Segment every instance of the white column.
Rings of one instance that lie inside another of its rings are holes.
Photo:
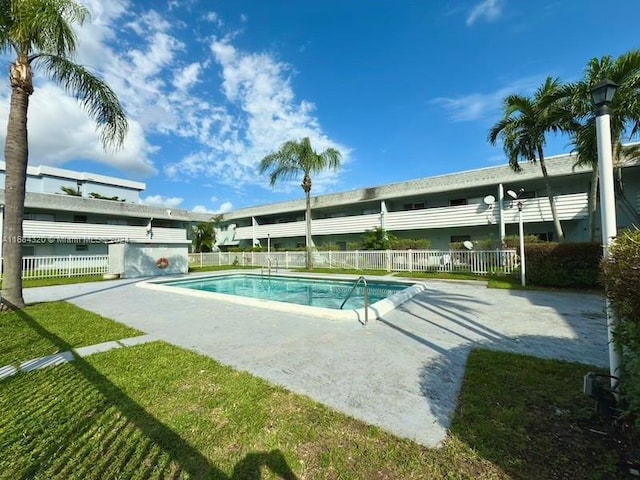
[[[501,249],[504,245],[504,240],[506,235],[505,218],[503,201],[504,199],[504,189],[503,184],[498,184],[498,191],[499,223],[499,232]]]
[[[387,210],[386,203],[385,201],[381,201],[380,208],[380,227],[384,230],[386,230],[386,216],[388,212]]]
[[[617,234],[617,228],[613,170],[610,122],[610,114],[596,115],[596,127],[600,190],[601,227],[603,248],[603,257],[606,258],[609,254],[609,249]],[[607,297],[606,304],[607,328],[609,347],[610,375],[618,377],[621,360],[620,355],[613,341],[616,320]],[[615,388],[617,384],[616,380],[611,377],[611,387]]]

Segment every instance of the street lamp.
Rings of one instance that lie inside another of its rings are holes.
[[[607,258],[609,254],[609,249],[617,234],[617,229],[612,156],[612,147],[610,117],[610,105],[618,85],[609,79],[605,79],[593,87],[591,94],[593,103],[596,108],[595,115],[600,191],[601,226],[603,249],[603,258]],[[615,319],[607,295],[606,304],[607,328],[609,346],[610,380],[611,388],[615,390],[617,383],[617,374],[620,364],[620,353],[616,348],[613,340],[615,327]]]
[[[522,187],[517,194],[512,190],[508,190],[507,193],[511,198],[518,201],[516,205],[518,209],[519,221],[519,242],[520,260],[521,280],[521,284],[524,288],[526,285],[526,274],[525,261],[524,238],[523,222],[522,215],[523,203],[520,199],[521,195],[524,193],[524,189]]]

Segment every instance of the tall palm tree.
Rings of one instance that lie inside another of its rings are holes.
[[[576,121],[575,127],[571,130],[572,142],[578,154],[576,166],[590,166],[593,170],[589,197],[590,219],[590,238],[595,241],[595,223],[597,207],[598,168],[598,160],[596,140],[595,115],[591,97],[591,91],[594,85],[605,79],[611,79],[619,85],[610,108],[611,130],[614,163],[619,165],[623,157],[640,154],[639,146],[623,147],[624,138],[631,139],[640,131],[640,50],[632,50],[615,59],[609,56],[591,59],[585,68],[584,79],[561,88],[560,99],[568,102]]]
[[[16,58],[10,66],[10,76],[11,95],[5,147],[6,176],[5,181],[5,212],[3,257],[2,308],[22,308],[24,304],[22,292],[22,254],[21,247],[28,151],[27,116],[30,95],[34,92],[32,72],[38,68],[78,99],[100,128],[101,139],[105,148],[109,146],[118,147],[122,145],[127,131],[127,119],[116,96],[109,86],[81,66],[72,62],[76,47],[76,36],[71,25],[81,24],[88,18],[89,12],[85,7],[72,0],[1,0],[0,5],[0,47],[6,52],[11,52]]]
[[[306,137],[299,141],[289,141],[284,143],[279,150],[264,157],[261,161],[259,167],[260,173],[270,172],[270,183],[272,187],[280,180],[289,180],[302,175],[303,179],[301,186],[305,194],[306,206],[306,262],[307,268],[312,269],[312,256],[311,247],[312,243],[311,226],[311,211],[310,194],[312,185],[311,174],[316,174],[328,169],[336,170],[340,164],[341,155],[339,151],[331,147],[318,154],[312,147],[309,138]]]
[[[496,123],[490,130],[488,137],[490,144],[496,145],[498,138],[502,138],[504,150],[514,171],[521,171],[520,160],[528,161],[532,163],[539,163],[541,169],[550,206],[557,238],[562,241],[564,236],[558,216],[554,198],[549,180],[544,154],[547,133],[561,131],[565,128],[564,124],[568,119],[568,114],[556,101],[561,84],[559,80],[548,77],[544,83],[534,94],[531,98],[519,95],[510,95],[503,100],[503,118]]]

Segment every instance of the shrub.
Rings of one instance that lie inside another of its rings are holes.
[[[431,248],[431,242],[427,239],[409,239],[395,238],[390,241],[390,249],[395,250],[427,250]]]
[[[611,247],[609,257],[602,262],[602,278],[607,290],[607,295],[617,320],[614,339],[617,348],[622,354],[621,368],[619,385],[623,403],[627,410],[636,420],[636,426],[640,428],[640,272],[640,231],[623,232]]]
[[[519,235],[509,235],[504,238],[505,247],[511,249],[515,249],[519,248],[520,243],[519,242]],[[525,245],[530,244],[535,244],[546,243],[537,236],[535,235],[529,234],[524,236],[524,241]]]
[[[593,288],[599,285],[600,269],[600,263],[602,256],[602,249],[600,244],[594,243],[543,243],[527,244],[525,248],[526,272],[527,281],[533,285],[555,287]]]

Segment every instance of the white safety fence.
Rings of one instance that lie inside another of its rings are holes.
[[[22,262],[22,279],[28,279],[81,276],[90,275],[100,275],[108,272],[108,255],[75,255],[53,256],[43,256],[23,257]]]
[[[345,269],[421,272],[466,272],[480,275],[491,274],[510,274],[520,265],[516,250],[500,250],[480,251],[458,250],[441,251],[433,250],[388,250],[384,251],[313,251],[313,267]],[[256,267],[269,266],[283,268],[301,268],[306,266],[306,253],[302,251],[293,252],[227,252],[193,253],[189,254],[189,265],[193,267],[214,266],[249,266]]]

